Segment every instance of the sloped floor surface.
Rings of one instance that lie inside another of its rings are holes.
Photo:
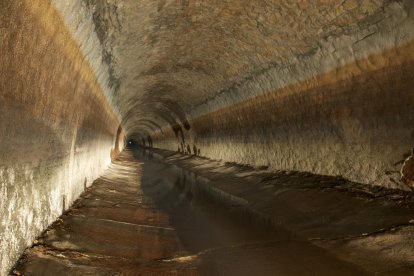
[[[367,206],[370,211],[371,201],[363,201],[351,196],[343,201],[332,198],[332,191],[308,194],[298,193],[296,200],[297,208],[292,208],[291,215],[283,205],[294,194],[285,185],[282,192],[288,196],[281,201],[274,199],[273,205],[265,204],[269,199],[257,200],[259,193],[251,193],[249,198],[242,199],[240,188],[254,183],[255,175],[251,172],[247,178],[238,176],[233,172],[203,172],[195,173],[177,160],[162,155],[153,159],[153,153],[145,150],[130,151],[126,150],[94,184],[88,188],[66,213],[39,237],[33,246],[27,250],[12,271],[13,275],[362,275],[377,274],[368,261],[354,261],[363,257],[364,252],[384,251],[379,244],[384,243],[379,236],[368,235],[365,240],[336,238],[350,233],[355,236],[359,227],[370,230],[370,218],[361,226],[349,227],[341,231],[335,228],[328,221],[316,223],[306,219],[306,212],[298,209],[301,201],[304,209],[308,199],[310,207],[316,204],[314,196],[323,193],[317,210],[319,215],[326,210],[326,218],[333,216],[328,204],[334,201],[342,208],[348,203],[354,204],[350,208]],[[410,208],[402,207],[396,211],[383,205],[379,211],[389,210],[393,214],[398,213],[405,221],[412,213]],[[379,273],[386,275],[398,271],[398,275],[409,275],[409,264],[400,266],[393,264],[392,270]],[[274,216],[279,216],[283,221],[287,217],[293,218],[277,225],[268,219],[266,208],[271,208]],[[257,189],[268,195],[276,194],[259,185]],[[197,160],[199,169],[207,166],[209,161]],[[351,221],[349,213],[343,220],[347,223]],[[381,230],[382,235],[396,235]],[[246,205],[248,201],[256,202],[252,206]],[[389,246],[393,246],[393,240],[388,238]],[[310,208],[307,213],[316,212]],[[217,193],[218,188],[223,194]]]

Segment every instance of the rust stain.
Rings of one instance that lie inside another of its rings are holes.
[[[247,126],[254,127],[277,121],[290,120],[308,111],[308,118],[320,115],[321,110],[298,110],[297,106],[319,106],[329,112],[329,119],[336,120],[344,116],[349,116],[357,112],[348,107],[329,103],[349,98],[352,102],[352,97],[367,100],[367,106],[371,105],[369,97],[364,98],[363,94],[370,96],[381,97],[382,92],[384,99],[376,99],[380,101],[394,96],[390,103],[390,109],[398,102],[405,104],[414,101],[414,94],[406,90],[407,82],[413,81],[409,75],[414,68],[414,41],[402,46],[385,51],[381,54],[373,55],[332,71],[268,93],[193,119],[191,123],[194,127],[194,131],[200,136],[213,130],[218,131],[227,131],[238,127],[242,128]],[[157,139],[172,135],[170,130],[164,129],[164,136],[158,131],[153,137]],[[389,86],[392,80],[397,86],[393,87]],[[289,107],[293,108],[297,107],[293,110],[285,110]],[[381,109],[381,105],[373,108]],[[334,105],[336,110],[330,110]],[[403,98],[408,101],[403,102]],[[373,110],[364,110],[368,112]]]
[[[117,126],[119,122],[117,117],[105,96],[101,87],[90,65],[85,59],[78,45],[69,32],[59,14],[48,0],[39,1],[24,1],[7,3],[8,7],[1,12],[5,27],[0,33],[2,39],[0,43],[3,50],[1,56],[2,62],[0,88],[3,92],[0,99],[6,106],[14,106],[39,118],[46,118],[53,122],[64,120],[66,124],[76,126],[78,119],[83,126],[94,129],[99,128],[111,135],[115,135]],[[80,113],[88,113],[82,117]],[[113,126],[107,128],[108,124]]]

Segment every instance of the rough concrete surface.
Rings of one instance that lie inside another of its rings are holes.
[[[409,191],[409,180],[401,181],[400,170],[414,144],[414,53],[414,2],[410,0],[249,0],[155,0],[58,0],[16,1],[0,0],[0,274],[4,274],[39,233],[62,213],[122,150],[126,140],[176,152],[196,154],[208,158],[276,170],[324,175],[369,186],[376,191],[382,187]],[[350,208],[361,216],[370,214],[371,206],[383,210],[382,201],[375,197],[372,203]],[[294,205],[298,202],[287,196],[284,205]],[[393,214],[384,210],[384,216],[394,224]],[[331,200],[342,198],[337,186]],[[345,205],[337,208],[346,214],[350,212]],[[336,222],[343,226],[347,224],[335,217]],[[382,223],[363,226],[375,228]],[[349,244],[341,244],[345,253]],[[313,190],[305,193],[308,199]],[[308,203],[317,205],[317,199]],[[338,246],[330,243],[327,248]]]
[[[93,180],[97,178],[110,162],[110,157],[119,121],[97,83],[95,75],[79,50],[77,45],[52,6],[45,1],[1,1],[0,6],[0,64],[0,250],[0,275],[5,275],[26,247],[31,245],[33,240],[67,208]]]
[[[119,159],[113,162],[110,167],[74,204],[63,216],[40,236],[35,245],[27,250],[12,273],[17,275],[215,275],[367,275],[363,269],[348,262],[339,260],[330,253],[313,245],[308,241],[293,236],[281,227],[276,228],[267,226],[261,220],[253,221],[248,211],[240,206],[233,206],[231,211],[225,209],[201,189],[198,180],[189,177],[193,173],[151,158],[151,152],[135,152],[136,160],[130,151],[124,151]]]
[[[147,151],[161,162],[176,166],[183,170],[182,182],[196,184],[187,184],[189,190],[197,192],[219,205],[222,209],[233,210],[234,215],[241,211],[248,214],[256,222],[260,221],[282,231],[277,233],[276,237],[294,240],[305,240],[326,250],[341,260],[355,265],[367,273],[374,275],[413,275],[414,262],[412,255],[414,228],[414,196],[409,192],[381,187],[373,187],[348,181],[340,177],[325,176],[293,171],[272,171],[261,168],[179,154],[167,150],[152,149]],[[314,269],[316,275],[319,269]]]
[[[413,197],[408,193],[379,188],[367,190],[366,186],[348,183],[344,179],[293,172],[266,172],[254,168],[222,163],[195,157],[191,158],[165,151],[136,150],[125,151],[93,185],[86,190],[70,209],[40,236],[32,248],[27,249],[13,271],[14,275],[261,275],[397,275],[412,275],[413,260],[411,252],[413,233]]]
[[[105,1],[84,1],[86,7],[91,10],[93,20],[116,83],[119,110],[128,136],[160,148],[172,150],[195,147],[206,157],[249,164],[270,166],[275,169],[298,170],[321,174],[340,175],[357,182],[403,189],[407,188],[400,180],[401,162],[413,146],[413,64],[414,22],[412,1],[365,0],[361,1],[251,1],[247,3],[238,1]]]

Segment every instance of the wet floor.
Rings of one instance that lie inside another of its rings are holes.
[[[275,229],[266,220],[230,201],[224,202],[209,192],[208,180],[173,165],[164,163],[153,158],[150,152],[136,150],[123,152],[119,160],[115,161],[100,179],[96,180],[93,184],[70,209],[41,236],[33,247],[27,250],[15,269],[13,273],[24,275],[365,275],[363,271],[356,266],[337,259],[326,251],[296,236],[282,228]]]

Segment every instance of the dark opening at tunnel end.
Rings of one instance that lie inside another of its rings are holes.
[[[414,275],[414,0],[222,0],[214,1],[192,0],[0,0],[0,275],[261,275]]]

